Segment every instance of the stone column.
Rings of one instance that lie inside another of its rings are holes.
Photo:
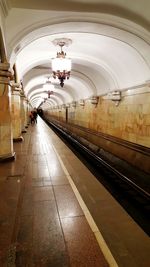
[[[14,159],[15,157],[15,153],[13,150],[13,138],[12,131],[11,112],[11,89],[9,84],[11,76],[12,76],[11,72],[9,70],[10,64],[8,63],[0,63],[0,160],[10,159]]]
[[[18,141],[23,141],[23,138],[21,134],[22,130],[21,117],[21,108],[20,93],[21,89],[20,88],[15,86],[15,83],[12,87],[12,119],[13,135],[13,141],[17,142]]]
[[[25,129],[26,123],[26,113],[25,100],[25,96],[23,92],[21,92],[21,125],[22,133],[26,133],[28,131]]]
[[[27,122],[28,120],[28,125],[30,125],[30,116],[29,116],[32,109],[31,105],[30,104],[29,100],[27,100],[27,108],[28,114],[28,118]]]
[[[26,97],[24,101],[25,101],[25,128],[28,128],[28,120],[29,116],[28,107],[28,100]]]

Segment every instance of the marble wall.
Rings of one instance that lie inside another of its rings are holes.
[[[11,105],[10,100],[9,94],[10,96],[10,89],[8,85],[6,84],[1,84],[0,82],[0,159],[11,157],[15,154],[13,152],[12,133],[12,129],[11,116],[10,109]]]
[[[150,87],[148,86],[142,88],[131,90],[125,91],[122,93],[121,100],[117,107],[114,102],[110,100],[104,99],[103,97],[99,97],[99,101],[96,106],[92,104],[87,99],[84,106],[77,105],[76,109],[72,107],[68,108],[68,122],[88,128],[116,137],[141,145],[148,147],[150,147]],[[48,112],[59,120],[65,121],[65,109],[61,109]]]
[[[21,131],[22,133],[21,122],[21,109],[20,94],[20,90],[15,88],[13,88],[11,97],[12,103],[11,114],[12,120],[13,136],[13,140],[16,141],[22,140]]]

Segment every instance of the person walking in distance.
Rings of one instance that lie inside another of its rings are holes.
[[[29,115],[30,119],[30,123],[33,124],[34,124],[35,120],[34,119],[34,115],[32,110]]]
[[[34,122],[37,123],[37,117],[38,113],[37,115],[37,110],[35,109],[33,110]]]

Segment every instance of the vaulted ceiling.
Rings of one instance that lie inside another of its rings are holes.
[[[150,0],[128,0],[124,1],[118,0],[49,0],[32,0],[28,1],[22,0],[11,0],[7,2],[9,7],[8,14],[5,20],[7,50],[9,59],[12,66],[16,63],[18,74],[18,79],[23,81],[25,93],[30,100],[33,106],[38,106],[43,92],[43,86],[49,76],[54,86],[54,93],[47,104],[51,106],[70,102],[95,95],[104,95],[111,91],[120,90],[120,91],[140,86],[146,83],[150,78],[150,18]],[[63,48],[67,55],[72,61],[72,69],[70,79],[66,80],[63,88],[60,87],[59,81],[52,78],[51,59],[55,57],[59,48],[53,45],[52,41],[57,38],[68,38],[72,40],[72,45]]]

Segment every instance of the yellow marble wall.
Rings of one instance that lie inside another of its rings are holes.
[[[27,98],[24,99],[25,111],[25,128],[29,127],[28,126],[29,120],[29,109],[28,102]]]
[[[66,109],[64,108],[58,108],[60,109],[55,109],[51,110],[53,109],[47,111],[48,116],[51,116],[61,121],[65,121],[66,119]]]
[[[20,97],[21,103],[21,123],[22,133],[27,131],[26,130],[25,128],[27,120],[26,115],[26,107],[25,98],[24,94],[21,94],[21,99]]]
[[[95,107],[87,100],[84,108],[80,107],[77,107],[75,113],[75,119],[70,121],[76,124],[84,126],[88,128],[114,136],[135,143],[148,147],[150,147],[150,89],[148,86],[147,88],[143,88],[137,90],[133,90],[127,91],[122,93],[122,99],[117,107],[114,102],[110,100],[105,100],[101,97],[100,97],[98,105]]]
[[[122,92],[122,99],[117,107],[114,102],[110,100],[107,100],[102,97],[99,98],[98,106],[91,104],[89,100],[85,100],[85,106],[81,106],[78,104],[76,108],[72,107],[68,108],[69,113],[68,115],[69,119],[68,122],[76,124],[82,126],[107,134],[141,145],[148,147],[150,147],[150,86],[145,86],[147,87]],[[61,109],[61,113],[60,111],[59,114],[57,109],[48,113],[58,119],[65,121],[65,109]]]
[[[13,90],[12,95],[12,111],[11,115],[12,119],[13,137],[14,140],[18,140],[16,139],[21,138],[21,130],[22,132],[21,125],[21,116],[20,107],[21,109],[20,100],[20,93],[19,89],[18,91]]]
[[[12,133],[12,128],[10,110],[10,105],[11,107],[10,99],[11,101],[10,94],[10,89],[8,85],[6,84],[0,84],[0,92],[5,92],[2,94],[0,94],[0,158],[5,158],[5,157],[13,155],[13,150]]]

